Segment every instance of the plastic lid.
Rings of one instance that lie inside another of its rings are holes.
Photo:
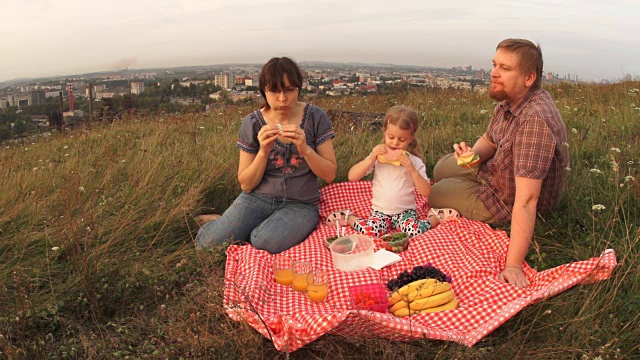
[[[373,247],[373,241],[368,237],[364,235],[358,234],[353,234],[336,239],[328,248],[334,253],[344,255],[351,254],[355,254],[366,251]]]

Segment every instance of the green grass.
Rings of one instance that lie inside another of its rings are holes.
[[[236,177],[238,153],[235,143],[241,118],[253,108],[244,105],[224,107],[208,114],[136,116],[111,124],[91,124],[79,129],[15,145],[3,144],[0,154],[0,358],[94,358],[200,358],[225,359],[248,358],[392,359],[401,358],[485,359],[508,358],[639,358],[640,267],[639,214],[640,82],[622,82],[614,84],[564,84],[549,88],[568,127],[571,161],[566,194],[557,212],[539,221],[527,262],[539,270],[593,257],[610,247],[616,251],[619,266],[608,281],[579,286],[525,309],[471,348],[448,342],[425,340],[394,342],[381,339],[358,339],[326,335],[288,356],[277,351],[270,341],[245,324],[230,320],[222,308],[225,249],[194,252],[193,240],[197,227],[192,217],[203,212],[223,211],[240,191]],[[423,118],[419,138],[429,174],[438,158],[451,150],[453,142],[473,141],[484,132],[495,104],[484,94],[444,90],[403,92],[395,94],[314,99],[314,103],[327,110],[384,112],[394,103],[413,106]],[[337,136],[334,140],[339,165],[337,181],[346,181],[349,167],[368,154],[381,137],[380,132],[360,124],[334,123]],[[606,207],[599,212],[592,209],[597,203]]]

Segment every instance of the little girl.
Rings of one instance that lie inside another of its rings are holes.
[[[418,114],[407,106],[394,106],[385,114],[383,144],[376,145],[369,155],[350,169],[348,176],[350,181],[356,181],[373,172],[372,190],[373,194],[371,215],[366,219],[359,218],[348,210],[335,211],[327,217],[326,224],[334,227],[336,221],[342,226],[349,225],[356,231],[375,237],[379,237],[392,229],[398,229],[412,236],[421,234],[439,224],[459,217],[458,212],[452,209],[433,209],[426,220],[418,220],[414,189],[427,198],[431,191],[431,185],[426,174],[426,167],[420,157],[419,143],[415,136],[419,126]],[[393,159],[400,152],[399,158]]]

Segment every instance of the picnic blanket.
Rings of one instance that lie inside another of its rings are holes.
[[[419,236],[412,238],[408,249],[400,253],[402,261],[377,271],[370,268],[359,272],[345,273],[334,268],[330,253],[325,244],[325,237],[335,235],[336,229],[324,225],[324,218],[333,211],[348,208],[361,217],[369,216],[371,206],[371,181],[359,181],[333,184],[321,188],[320,222],[317,228],[305,241],[283,253],[293,259],[310,261],[314,267],[329,270],[329,295],[323,303],[312,303],[305,294],[274,282],[273,261],[275,256],[251,246],[231,245],[227,251],[223,306],[230,317],[237,321],[245,321],[266,337],[271,339],[278,350],[290,353],[328,332],[344,336],[368,337],[377,336],[394,340],[407,340],[421,338],[448,340],[471,346],[498,327],[528,305],[557,294],[575,285],[607,279],[617,263],[614,250],[606,250],[600,256],[584,261],[574,262],[543,271],[537,271],[525,264],[524,271],[531,284],[526,289],[520,289],[496,279],[505,262],[509,236],[483,223],[462,218],[445,223]],[[399,318],[391,314],[356,309],[349,296],[349,286],[373,283],[385,284],[401,272],[428,262],[432,264],[452,278],[452,287],[460,303],[458,309]],[[426,199],[418,196],[416,200],[421,218],[426,218],[428,207]],[[374,239],[376,251],[381,249],[381,239]],[[346,233],[355,233],[350,228]]]

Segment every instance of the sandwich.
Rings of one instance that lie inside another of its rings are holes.
[[[462,167],[472,167],[477,166],[480,162],[480,157],[472,151],[468,151],[463,153],[459,156],[457,160],[457,164]]]
[[[400,166],[401,165],[400,160],[399,160],[402,154],[404,153],[408,154],[409,153],[403,150],[397,149],[395,150],[388,150],[384,154],[378,155],[377,160],[380,163],[386,163],[391,164],[396,166]]]

